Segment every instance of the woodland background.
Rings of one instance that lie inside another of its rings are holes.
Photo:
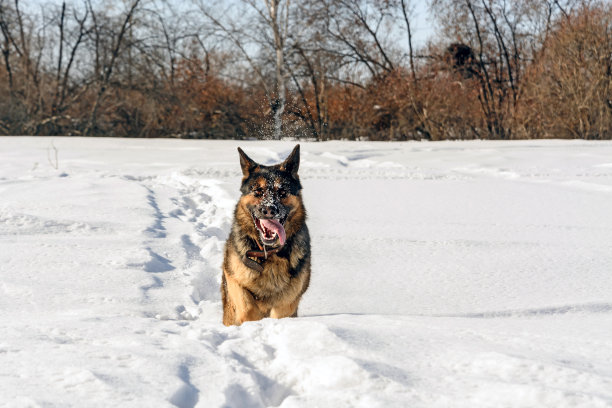
[[[314,139],[385,140],[502,139],[557,138],[612,139],[612,5],[609,1],[495,0],[433,0],[427,4],[435,18],[434,35],[424,46],[414,44],[414,0],[274,0],[192,1],[136,0],[111,2],[90,0],[57,2],[0,0],[0,135],[75,135],[132,137],[225,138],[271,138],[290,137]]]

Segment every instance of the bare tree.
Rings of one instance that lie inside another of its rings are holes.
[[[408,42],[409,62],[412,80],[415,89],[419,88],[418,87],[416,72],[413,41],[413,31],[411,27],[410,14],[409,6],[406,0],[401,0],[400,4],[402,13],[406,27],[407,38]]]
[[[365,1],[357,0],[343,0],[337,1],[323,0],[326,14],[328,33],[335,41],[334,49],[328,51],[342,54],[349,63],[365,67],[371,76],[376,76],[382,73],[394,70],[397,64],[393,57],[393,51],[389,37],[388,24],[396,20],[394,14],[396,10],[394,2]]]
[[[282,136],[282,132],[283,114],[285,110],[286,98],[285,50],[284,45],[287,33],[289,23],[288,19],[290,0],[264,0],[267,12],[266,17],[261,13],[264,20],[269,26],[273,34],[273,46],[275,57],[275,82],[274,93],[271,99],[271,109],[274,122],[273,135],[275,139],[280,140]],[[253,0],[245,0],[254,8],[259,10]]]
[[[92,5],[91,0],[88,0],[88,7],[94,22],[93,32],[95,37],[94,41],[96,45],[95,51],[96,55],[96,73],[101,73],[97,79],[98,85],[98,90],[89,117],[87,125],[84,132],[86,134],[90,134],[95,130],[98,111],[101,101],[109,85],[115,64],[122,49],[124,39],[132,21],[135,11],[141,0],[133,0],[131,4],[123,16],[123,20],[117,33],[111,33],[112,37],[112,47],[110,51],[110,58],[107,62],[102,60],[100,55],[102,51],[100,47],[103,28],[99,25],[99,21],[96,16],[97,12]]]
[[[69,89],[70,85],[71,71],[76,61],[78,50],[84,42],[89,29],[87,25],[89,12],[86,8],[80,16],[76,9],[68,9],[63,1],[58,24],[59,34],[59,49],[57,59],[57,65],[55,79],[55,90],[51,104],[51,108],[50,117],[44,120],[46,122],[52,122],[63,116],[63,114],[68,107],[78,99],[76,96],[82,94],[83,90]],[[70,33],[67,21],[70,17],[65,15],[72,10],[72,21],[76,24]],[[64,64],[64,48],[66,48],[67,54],[67,62]],[[70,99],[67,99],[69,93],[73,93]]]

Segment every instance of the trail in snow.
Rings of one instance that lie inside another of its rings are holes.
[[[300,170],[313,242],[313,278],[298,319],[266,320],[228,328],[221,325],[219,286],[223,244],[228,234],[240,178],[235,142],[57,138],[60,170],[43,165],[48,138],[1,138],[0,195],[0,406],[87,406],[282,407],[336,406],[395,407],[497,406],[612,407],[612,273],[611,168],[612,144],[583,142],[339,143],[304,144]],[[243,143],[242,147],[255,159],[267,165],[284,159],[293,143]]]
[[[186,172],[179,173],[175,172],[167,176],[137,181],[149,192],[148,201],[153,211],[154,217],[153,225],[147,229],[143,246],[149,253],[150,259],[144,266],[145,271],[153,273],[153,281],[157,280],[152,289],[161,289],[170,285],[176,285],[178,290],[184,290],[188,295],[183,296],[185,304],[177,304],[174,309],[180,319],[192,320],[203,314],[213,319],[217,319],[220,306],[219,286],[220,282],[219,266],[222,260],[222,248],[229,233],[233,203],[219,186],[219,181],[212,179],[195,178]],[[152,293],[147,289],[145,296],[165,296],[170,293],[171,298],[165,299],[157,298],[153,303],[166,310],[153,314],[159,318],[166,319],[175,317],[167,314],[167,310],[172,303],[175,290],[166,291],[156,290]]]

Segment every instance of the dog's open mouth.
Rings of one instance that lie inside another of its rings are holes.
[[[285,230],[283,226],[279,220],[273,219],[260,219],[254,216],[255,225],[259,232],[263,244],[270,246],[274,245],[278,239],[280,246],[284,245],[286,238],[286,234]]]

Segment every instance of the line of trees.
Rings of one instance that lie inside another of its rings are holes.
[[[409,0],[193,0],[178,3],[167,0],[127,0],[112,2],[89,0],[23,4],[18,0],[0,0],[0,134],[207,138],[281,138],[401,140],[565,138],[612,139],[612,5],[606,0],[432,0],[429,5],[435,18],[436,34],[425,46],[414,46],[414,3]]]

